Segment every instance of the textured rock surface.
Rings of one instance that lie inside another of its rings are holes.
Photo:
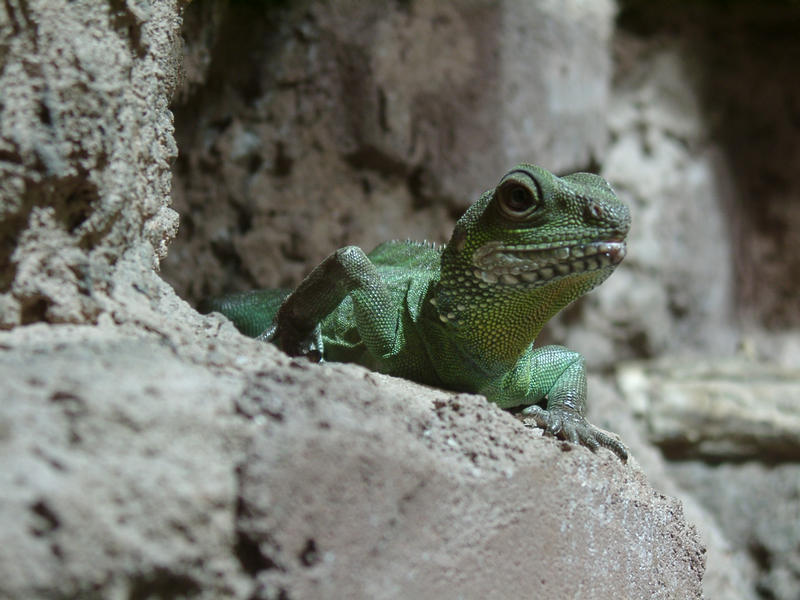
[[[796,29],[800,23],[800,11],[789,3],[767,5],[696,3],[686,10],[675,11],[672,2],[623,2],[616,42],[618,65],[611,124],[613,139],[603,171],[631,203],[634,224],[627,271],[612,279],[582,314],[596,318],[595,303],[616,309],[615,324],[622,325],[628,351],[638,347],[637,357],[668,355],[638,372],[639,391],[624,395],[640,412],[647,437],[683,460],[664,464],[662,480],[649,462],[642,461],[655,486],[681,497],[708,544],[724,536],[728,540],[709,553],[706,593],[709,597],[796,598],[800,583],[800,553],[796,528],[798,467],[796,427],[799,382],[798,276],[796,247],[800,246],[796,179],[799,84],[793,73],[797,59]],[[736,362],[719,354],[730,354],[735,344],[741,352]]]
[[[246,427],[231,411],[231,397],[241,386],[207,368],[178,359],[171,348],[153,336],[122,334],[109,327],[50,326],[45,339],[39,325],[2,334],[0,368],[6,387],[0,411],[4,464],[0,478],[0,519],[5,542],[0,553],[0,596],[7,598],[68,597],[187,597],[203,591],[207,597],[224,597],[237,589],[238,563],[233,553],[233,513],[237,496],[236,463],[242,452]]]
[[[797,370],[770,364],[739,360],[694,362],[663,359],[657,362],[626,365],[618,372],[619,387],[627,401],[645,424],[647,437],[668,456],[679,459],[668,466],[664,475],[678,485],[677,489],[664,484],[644,460],[643,467],[659,488],[677,495],[689,491],[710,511],[704,516],[696,516],[693,508],[687,505],[687,513],[700,523],[709,518],[709,513],[727,538],[727,569],[737,572],[750,589],[740,585],[736,588],[743,598],[770,597],[788,600],[796,597],[800,584],[799,556],[796,547],[800,518],[800,470],[796,463],[800,448],[798,401],[800,397],[800,377]],[[712,560],[709,556],[709,573],[718,571]],[[709,540],[710,529],[704,523],[705,542]]]
[[[295,373],[293,384],[299,390],[326,390],[325,395],[305,392],[305,402],[286,403],[281,412],[270,406],[267,433],[254,438],[242,473],[240,534],[254,549],[262,591],[284,589],[290,597],[459,597],[492,598],[521,597],[534,588],[544,597],[606,596],[692,596],[697,594],[704,558],[692,531],[683,524],[680,505],[656,493],[606,451],[596,457],[580,448],[565,454],[558,443],[528,434],[515,419],[474,396],[455,396],[434,391],[422,394],[417,387],[365,372],[361,376],[375,388],[353,385],[343,388],[348,403],[336,403],[340,378],[310,370]],[[263,380],[258,383],[258,396],[272,388],[286,394],[286,385]],[[372,390],[387,389],[399,402],[386,402]]]
[[[795,463],[765,464],[760,461],[749,461],[743,464],[721,464],[711,468],[701,463],[687,462],[676,463],[671,474],[684,488],[692,491],[713,513],[734,548],[738,548],[740,554],[748,554],[757,567],[744,570],[753,581],[753,596],[789,600],[797,599],[800,586],[800,557],[796,543],[800,536],[800,471]]]
[[[9,383],[0,416],[4,468],[0,474],[0,520],[6,542],[0,549],[0,593],[3,597],[199,595],[204,597],[493,598],[519,597],[535,588],[545,596],[699,598],[705,551],[677,501],[654,492],[635,465],[624,465],[610,452],[593,453],[542,437],[481,398],[433,390],[347,365],[319,366],[286,358],[275,350],[239,337],[228,323],[219,329],[211,318],[204,336],[198,326],[192,348],[183,349],[179,336],[163,323],[162,335],[136,333],[107,323],[94,327],[36,325],[0,334],[0,378]]]
[[[624,366],[618,373],[619,385],[633,409],[646,424],[649,438],[667,453],[681,458],[696,457],[713,460],[729,460],[754,459],[763,461],[798,460],[800,454],[800,370],[739,359],[727,361],[665,361]]]
[[[635,226],[631,233],[628,267],[598,301],[598,317],[609,326],[602,334],[608,340],[620,339],[619,323],[624,324],[625,348],[612,348],[615,357],[636,352],[638,356],[654,356],[687,347],[717,354],[732,351],[737,337],[731,327],[735,304],[730,236],[723,209],[723,191],[729,180],[718,150],[709,136],[697,92],[688,73],[687,57],[671,46],[640,53],[634,66],[619,79],[608,119],[614,140],[604,160],[602,174],[613,181],[618,193],[630,203]],[[674,201],[684,196],[688,201]]]
[[[792,329],[796,334],[800,319],[796,299],[800,292],[798,256],[794,249],[800,246],[800,212],[796,199],[798,184],[794,175],[799,158],[797,145],[800,84],[793,75],[800,53],[795,34],[800,18],[798,7],[784,1],[762,6],[747,2],[733,2],[723,9],[712,2],[699,2],[680,12],[671,2],[623,1],[616,43],[619,102],[612,116],[614,142],[603,169],[632,189],[638,201],[661,205],[666,221],[648,219],[649,247],[642,244],[638,252],[667,276],[672,269],[683,271],[681,285],[691,302],[672,300],[675,324],[680,325],[688,310],[705,311],[709,326],[698,320],[693,331],[679,331],[681,338],[696,345],[704,343],[692,336],[738,325],[729,311],[748,325],[756,324],[774,331]],[[708,299],[696,296],[696,281],[708,285]],[[660,263],[652,262],[654,253],[660,249],[664,255]],[[617,141],[629,147],[624,154],[616,147]]]
[[[214,40],[204,79],[201,68],[192,68],[183,104],[175,106],[177,137],[181,152],[175,171],[175,206],[182,216],[182,226],[163,271],[182,297],[195,301],[211,293],[251,287],[295,285],[310,269],[335,248],[352,242],[368,250],[390,238],[447,241],[456,217],[512,165],[523,160],[536,161],[553,170],[577,170],[602,153],[608,135],[602,119],[607,103],[612,72],[608,46],[612,30],[612,2],[512,2],[472,1],[449,3],[426,0],[405,4],[383,1],[366,3],[337,2],[335,11],[322,3],[299,2],[278,11],[240,5],[219,12],[199,5],[187,11],[190,55],[204,57],[209,38]]]
[[[41,321],[78,323],[93,322],[101,312],[116,309],[117,275],[138,270],[143,278],[166,252],[167,245],[177,228],[177,214],[168,207],[171,180],[170,165],[177,153],[169,104],[180,58],[180,23],[175,2],[99,4],[61,1],[28,2],[9,0],[0,7],[0,91],[0,328]]]
[[[706,505],[679,484],[672,469],[673,463],[666,461],[660,449],[652,444],[640,420],[633,415],[629,408],[630,400],[620,390],[613,380],[595,377],[591,379],[591,402],[589,414],[591,420],[613,429],[622,437],[646,474],[653,487],[663,493],[680,498],[686,515],[691,523],[697,524],[700,537],[707,548],[706,572],[703,581],[704,598],[724,598],[732,600],[755,600],[758,596],[754,587],[761,568],[753,560],[748,549],[735,544],[727,538],[724,528],[717,520],[713,508]],[[742,522],[749,522],[749,517],[742,516]]]

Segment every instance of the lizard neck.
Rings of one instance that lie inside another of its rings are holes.
[[[469,354],[473,356],[487,369],[509,370],[529,348],[547,321],[578,296],[566,282],[562,285],[553,285],[539,290],[511,289],[498,290],[490,286],[482,287],[467,285],[463,281],[453,286],[451,281],[444,279],[438,286],[435,295],[439,318]]]

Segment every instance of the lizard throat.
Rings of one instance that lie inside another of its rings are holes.
[[[515,286],[537,287],[565,277],[579,275],[614,267],[624,258],[626,251],[625,241],[603,241],[546,248],[538,248],[506,246],[498,242],[489,242],[474,252],[472,263],[474,276],[486,284],[503,284]]]

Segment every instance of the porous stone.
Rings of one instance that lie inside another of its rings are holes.
[[[797,460],[800,456],[800,408],[797,403],[800,393],[800,369],[739,359],[695,361],[689,362],[670,358],[651,363],[626,365],[618,371],[619,386],[637,415],[645,422],[650,440],[671,456],[683,458],[694,457],[717,460],[739,460],[750,458],[764,461],[775,460]]]
[[[0,477],[0,526],[8,542],[0,548],[0,594],[4,597],[193,595],[199,597],[497,598],[520,597],[534,589],[543,596],[699,598],[706,553],[677,501],[653,491],[634,462],[624,464],[608,450],[591,451],[543,437],[481,397],[443,392],[348,365],[316,365],[288,358],[272,348],[244,338],[213,316],[187,349],[165,323],[161,335],[135,333],[106,322],[93,327],[39,325],[0,334],[0,375],[7,384],[5,401],[0,406],[0,442],[5,460]]]
[[[302,2],[266,9],[262,5],[232,4],[220,14],[194,5],[186,9],[191,64],[202,64],[203,48],[214,42],[205,78],[193,67],[188,86],[175,108],[177,137],[181,152],[175,170],[175,204],[184,222],[163,268],[164,275],[184,297],[194,302],[207,295],[256,287],[293,286],[335,248],[354,243],[367,251],[389,239],[447,241],[456,218],[516,162],[534,162],[554,171],[581,170],[604,151],[608,136],[604,123],[611,82],[610,42],[614,10],[613,2],[503,2],[464,0],[446,3],[421,0],[406,4],[383,0],[376,2],[337,2],[334,9],[320,3]]]
[[[45,1],[33,2],[10,0],[0,7],[0,37],[3,49],[0,61],[0,328],[42,321],[74,323],[94,322],[101,313],[113,310],[114,280],[117,270],[138,269],[143,277],[165,256],[167,244],[177,230],[177,214],[170,209],[171,163],[177,153],[168,101],[177,81],[180,41],[178,5],[174,0],[147,4],[119,2],[96,5],[88,2]]]

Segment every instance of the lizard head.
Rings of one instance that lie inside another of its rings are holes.
[[[473,311],[485,311],[503,304],[504,310],[532,316],[539,327],[559,310],[606,279],[625,256],[625,238],[630,226],[629,209],[619,201],[609,184],[600,176],[582,172],[559,178],[542,168],[527,164],[520,164],[507,173],[494,189],[483,194],[458,221],[451,239],[442,254],[440,290],[438,301],[443,321],[458,323],[467,314],[466,306],[471,305]]]

